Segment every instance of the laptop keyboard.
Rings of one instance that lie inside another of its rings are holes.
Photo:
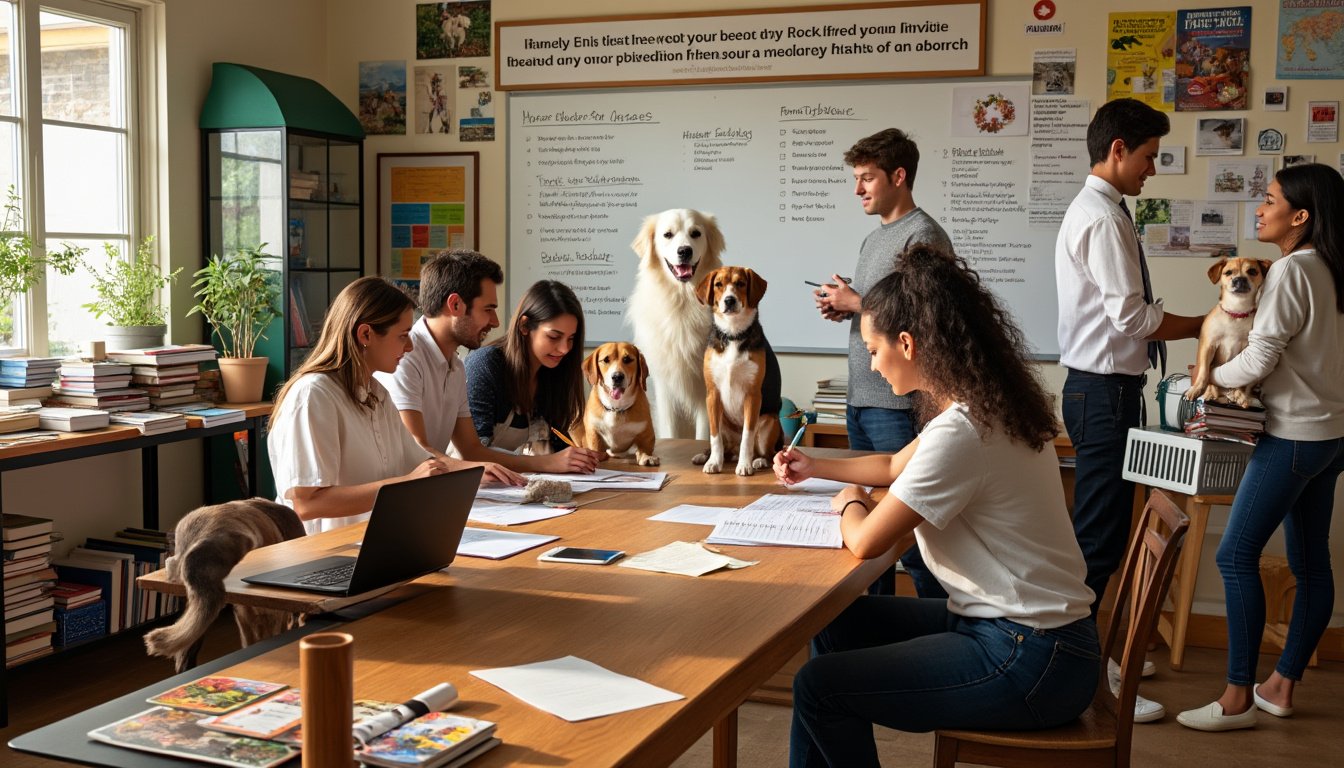
[[[352,576],[355,566],[355,562],[344,564],[312,572],[296,580],[297,584],[309,586],[331,586],[348,582]]]

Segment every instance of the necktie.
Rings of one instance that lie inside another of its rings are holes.
[[[1150,341],[1147,345],[1147,356],[1150,363],[1150,367],[1159,369],[1161,377],[1165,377],[1165,372],[1167,353],[1165,341]],[[1145,303],[1152,305],[1154,300],[1149,271],[1142,245],[1135,230],[1136,245],[1138,249]],[[1121,209],[1133,224],[1132,216],[1123,196],[1119,204]]]

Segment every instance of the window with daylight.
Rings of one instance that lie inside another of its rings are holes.
[[[51,0],[39,5],[0,0],[0,181],[0,193],[13,186],[15,206],[7,219],[9,243],[26,231],[35,255],[79,248],[86,264],[102,266],[112,248],[122,258],[130,258],[141,231],[137,221],[136,144],[137,15],[130,7],[89,0]],[[76,351],[84,340],[101,338],[104,322],[82,307],[94,298],[89,268],[82,266],[62,275],[50,263],[27,295],[0,296],[0,353],[64,355]],[[22,230],[15,231],[14,222],[22,220]]]

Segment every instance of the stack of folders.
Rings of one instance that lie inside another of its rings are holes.
[[[817,423],[844,423],[846,418],[846,407],[848,379],[847,375],[818,380],[817,389],[812,404],[812,408],[817,414]]]
[[[1214,402],[1210,402],[1201,398],[1196,401],[1191,414],[1183,427],[1186,434],[1202,439],[1220,440],[1255,445],[1260,434],[1264,432],[1266,417],[1265,409],[1257,404],[1247,408]]]

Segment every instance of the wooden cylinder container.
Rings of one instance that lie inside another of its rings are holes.
[[[353,765],[352,713],[354,696],[353,687],[353,637],[345,633],[330,632],[314,634],[301,639],[299,644],[303,739],[302,750],[302,768],[324,768]]]

